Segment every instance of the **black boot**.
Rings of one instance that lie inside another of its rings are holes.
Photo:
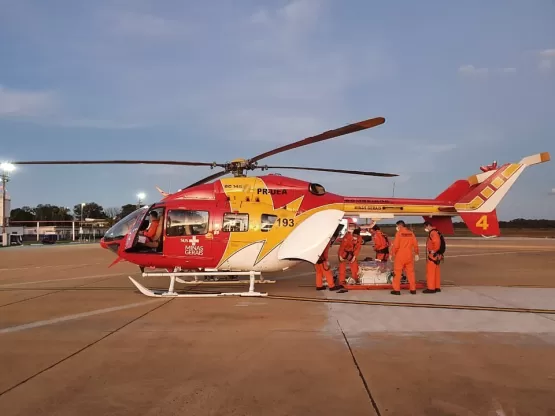
[[[319,290],[324,290],[327,288],[323,286],[321,287],[316,287],[316,290],[321,291]]]
[[[410,293],[414,295],[417,294],[416,290],[411,290]]]
[[[426,289],[421,292],[423,293],[428,294],[432,294],[437,292],[436,291],[434,288],[434,290],[430,289]]]
[[[436,293],[441,292],[441,289],[440,288],[436,288],[435,291]]]
[[[401,292],[399,291],[392,290],[390,293],[393,295],[401,295]]]

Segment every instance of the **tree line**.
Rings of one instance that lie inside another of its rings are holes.
[[[499,221],[500,228],[505,229],[511,228],[524,229],[538,229],[555,228],[555,220],[539,219],[530,219],[518,218],[508,221]],[[467,228],[466,224],[463,222],[454,222],[454,228]]]
[[[49,204],[40,204],[34,207],[26,206],[19,208],[12,209],[9,217],[11,222],[16,221],[26,222],[47,221],[51,222],[66,221],[74,221],[84,220],[88,218],[106,220],[106,222],[113,223],[133,212],[137,209],[137,204],[126,204],[120,207],[112,207],[106,208],[94,202],[82,204],[77,204],[71,209],[67,207]]]

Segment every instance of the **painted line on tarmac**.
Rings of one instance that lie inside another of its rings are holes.
[[[444,257],[446,258],[471,257],[478,256],[505,255],[506,254],[523,254],[523,251],[508,251],[506,252],[496,252],[476,253],[462,254],[446,256]],[[527,251],[530,253],[546,252],[550,252],[552,250],[537,250],[533,251]]]
[[[20,282],[0,285],[0,288],[7,287],[11,288],[26,285],[35,284],[64,281],[76,280],[97,278],[104,277],[110,277],[121,276],[126,273],[122,273],[102,274],[77,277],[66,278],[56,279],[42,280],[27,282]],[[288,276],[277,277],[277,279],[282,280],[287,280],[295,278],[315,274],[311,271]],[[36,290],[50,290],[47,288],[42,288]],[[223,284],[227,283],[226,281],[216,282]]]
[[[95,262],[97,263],[76,264],[54,265],[31,266],[26,267],[6,268],[0,268],[0,272],[4,272],[22,270],[28,270],[37,269],[50,268],[71,267],[93,266],[92,265],[106,264],[101,262]]]
[[[57,279],[42,280],[27,282],[20,282],[16,283],[4,284],[0,285],[0,287],[9,287],[26,285],[40,283],[45,283],[63,281],[75,280],[88,279],[104,277],[120,276],[126,273],[113,273],[111,274],[106,274],[90,275],[78,277],[65,278]],[[47,290],[49,289],[44,289]]]
[[[287,280],[304,276],[313,275],[314,275],[315,272],[313,271],[309,271],[311,272],[305,272],[288,276],[276,277],[273,279],[271,280],[276,280],[276,282],[278,281]],[[266,279],[264,280],[268,280],[270,279]]]
[[[548,251],[554,251],[555,247],[551,247],[546,245],[538,245],[534,246],[528,245],[490,245],[486,244],[482,245],[469,245],[449,244],[448,247],[459,248],[473,248],[496,249],[521,249],[522,251],[533,250],[539,250],[537,249]],[[419,244],[419,246],[425,246],[425,244]]]
[[[116,307],[107,308],[71,315],[64,316],[48,320],[37,321],[26,324],[0,329],[0,334],[10,333],[47,326],[78,319],[117,311],[136,307],[158,302],[162,299],[155,299]]]

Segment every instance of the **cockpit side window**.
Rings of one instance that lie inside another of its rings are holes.
[[[172,236],[201,235],[208,233],[209,215],[207,211],[175,209],[168,211],[166,226],[166,236]]]

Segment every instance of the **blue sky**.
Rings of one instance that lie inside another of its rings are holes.
[[[137,0],[78,2],[69,0],[29,1],[0,1],[0,131],[2,160],[84,159],[166,159],[225,162],[237,157],[247,157],[352,122],[380,115],[387,119],[383,126],[268,158],[265,163],[397,172],[395,196],[434,197],[454,180],[479,172],[479,166],[495,159],[502,163],[547,150],[555,155],[555,5],[551,0],[529,2],[504,0],[452,2],[439,1],[299,0],[260,1],[222,0],[208,2]],[[83,201],[95,201],[108,208],[135,201],[137,192],[146,191],[148,203],[160,199],[154,185],[174,191],[211,173],[210,168],[138,166],[21,166],[13,175],[10,189],[13,207],[43,203],[72,206]],[[500,205],[500,219],[520,217],[555,219],[555,162],[527,169]],[[394,179],[352,177],[348,175],[283,171],[287,175],[322,183],[331,191],[347,195],[391,196]]]

